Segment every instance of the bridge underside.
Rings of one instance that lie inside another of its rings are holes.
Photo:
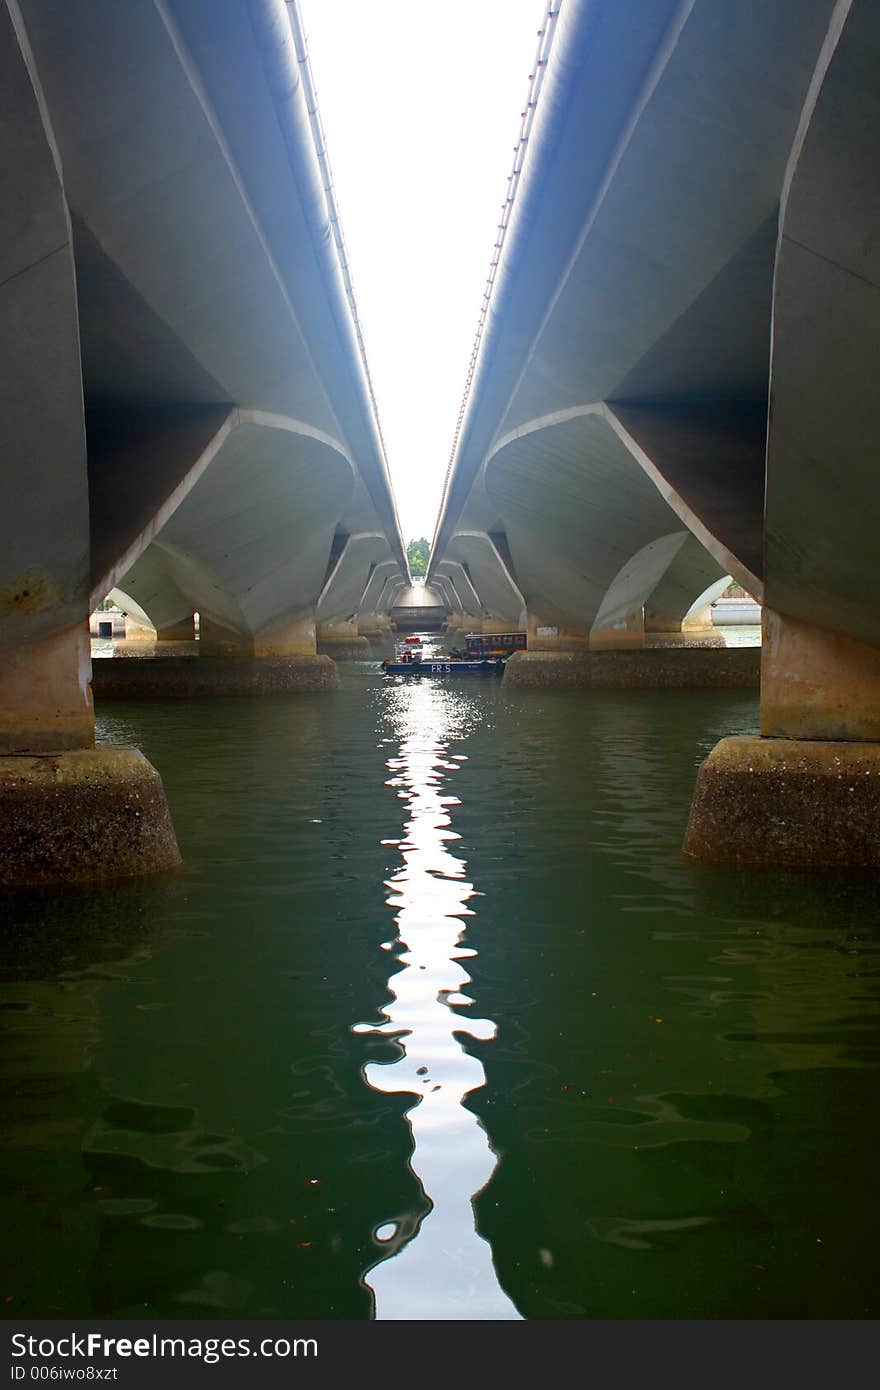
[[[110,590],[119,590],[158,645],[193,638],[193,613],[200,613],[196,685],[205,692],[213,659],[219,687],[230,688],[229,662],[272,662],[272,679],[238,669],[242,689],[328,689],[336,683],[335,668],[317,649],[326,630],[355,623],[376,565],[407,571],[352,302],[346,292],[290,16],[281,0],[64,5],[47,0],[0,4],[0,82],[4,94],[0,157],[7,197],[0,220],[2,431],[8,492],[0,527],[4,560],[0,584],[0,769],[10,798],[24,756],[77,754],[70,767],[101,767],[91,792],[110,804],[131,773],[124,757],[119,765],[122,786],[111,786],[109,752],[95,758],[87,615]],[[172,679],[171,666],[162,662],[154,683]],[[44,793],[32,778],[34,806]]]
[[[874,559],[880,511],[874,363],[880,338],[878,203],[874,152],[880,135],[880,13],[868,0],[783,0],[771,6],[698,0],[691,6],[570,2],[562,12],[431,558],[431,576],[464,562],[478,595],[511,616],[520,599],[532,648],[557,652],[564,683],[578,653],[648,645],[663,636],[695,641],[707,628],[707,608],[730,575],[765,606],[761,712],[762,766],[775,771],[759,779],[751,745],[728,749],[712,769],[713,804],[698,796],[687,850],[709,857],[746,859],[766,853],[789,862],[880,863],[880,853],[865,821],[832,850],[819,812],[841,743],[880,741],[880,579]],[[773,808],[773,785],[790,783],[799,758],[801,834],[760,833],[743,797],[758,796],[773,826],[797,821],[790,800]]]

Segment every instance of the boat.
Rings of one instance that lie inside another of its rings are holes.
[[[397,661],[382,661],[381,668],[386,675],[443,675],[500,674],[504,668],[503,660],[482,658],[471,660],[431,659],[427,660]]]
[[[527,633],[523,631],[484,633],[470,633],[465,636],[465,655],[472,660],[478,657],[509,657],[514,651],[527,649]]]

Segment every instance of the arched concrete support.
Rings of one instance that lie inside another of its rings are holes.
[[[607,410],[610,423],[678,518],[686,524],[724,572],[729,572],[748,592],[762,597],[763,552],[764,470],[767,418],[766,402],[721,402],[645,407],[610,405]]]
[[[407,587],[407,582],[397,574],[389,579],[383,591],[378,604],[379,611],[390,615],[390,611],[394,604],[398,595],[402,593]]]
[[[154,633],[187,621],[196,610],[191,600],[180,589],[173,579],[166,554],[158,545],[151,543],[125,575],[124,588],[118,585],[109,591],[125,611],[133,613],[136,621],[143,628],[152,629]]]
[[[547,641],[566,642],[571,649],[588,646],[590,631],[612,584],[633,556],[681,529],[677,516],[650,481],[617,430],[604,406],[587,406],[535,421],[501,440],[486,463],[485,479],[488,496],[503,518],[519,586],[536,628],[558,629]],[[664,568],[669,562],[661,544]]]
[[[505,630],[517,628],[526,605],[508,560],[489,533],[477,530],[461,530],[456,532],[448,547],[447,559],[458,561],[463,567],[480,601],[483,616],[491,619],[493,628],[498,622]]]
[[[388,545],[383,533],[365,532],[348,536],[344,545],[329,573],[318,600],[316,611],[317,625],[317,650],[337,660],[368,660],[371,653],[368,638],[358,631],[357,613],[377,562],[388,555]]]
[[[123,577],[125,587],[150,615],[157,629],[174,625],[198,610],[201,619],[200,656],[306,656],[315,654],[315,612],[325,581],[336,523],[351,495],[353,479],[351,464],[336,442],[300,423],[260,412],[234,411],[224,424],[207,466],[201,466],[149,547]],[[370,537],[368,547],[385,546],[384,540]],[[357,555],[360,540],[346,554]]]
[[[295,421],[253,412],[240,412],[238,427],[228,435],[215,459],[163,528],[158,544],[174,559],[171,573],[195,610],[212,614],[222,593],[241,616],[246,630],[254,635],[302,617],[313,617],[324,580],[337,518],[346,507],[353,485],[352,466],[336,442]]]
[[[680,531],[650,543],[624,565],[606,593],[590,633],[590,646],[597,649],[620,649],[643,646],[661,639],[669,645],[676,640],[695,640],[701,635],[708,636],[715,644],[723,645],[723,638],[712,633],[710,613],[706,607],[728,582],[728,577],[719,573],[720,567],[688,531]],[[691,619],[691,627],[685,631],[685,620],[699,598],[704,598],[703,607]]]
[[[184,618],[157,625],[143,607],[127,592],[115,587],[108,596],[116,602],[125,615],[124,633],[114,643],[114,656],[133,656],[141,659],[156,656],[196,654],[194,613],[190,613]]]
[[[391,577],[401,577],[399,567],[395,560],[389,559],[376,563],[371,572],[359,604],[359,611],[368,614],[378,614],[383,596]]]
[[[336,621],[352,621],[361,604],[375,565],[388,555],[388,546],[384,534],[377,532],[365,532],[349,535],[320,593],[316,607],[316,617],[319,625]]]
[[[458,594],[449,576],[437,573],[434,583],[443,597],[449,612],[450,617],[460,617],[465,612]]]
[[[97,602],[111,590],[162,530],[240,424],[240,413],[225,407],[174,407],[162,409],[124,409],[90,411],[87,421],[89,449],[89,482],[92,532],[91,563],[92,601]]]
[[[132,595],[114,586],[107,595],[121,609],[125,616],[125,633],[126,641],[138,644],[155,643],[158,639],[158,629],[145,609],[133,599]]]
[[[199,660],[239,661],[254,658],[290,661],[289,689],[328,688],[324,657],[316,664],[314,680],[308,675],[308,661],[316,662],[315,610],[328,583],[328,563],[339,518],[350,500],[354,474],[344,451],[332,440],[300,422],[256,412],[234,411],[225,419],[207,466],[200,462],[157,535],[124,576],[124,587],[149,614],[157,630],[168,629],[200,612]],[[353,594],[361,588],[371,554],[388,552],[385,539],[372,534],[347,540],[333,560],[329,578]],[[98,691],[106,696],[123,677],[102,671]],[[248,689],[277,689],[280,677],[268,683],[238,676]],[[164,673],[140,676],[154,694]],[[224,668],[218,667],[218,694],[230,687]],[[182,677],[165,664],[164,678],[177,684]],[[202,691],[209,674],[191,675]]]
[[[880,867],[880,629],[876,539],[880,522],[880,402],[875,381],[880,343],[880,205],[877,194],[876,151],[880,142],[880,10],[868,0],[842,0],[835,6],[792,149],[783,192],[774,291],[772,382],[773,404],[768,437],[764,625],[760,738],[723,739],[700,769],[684,850],[693,856],[739,863],[770,862],[823,868]]]
[[[703,637],[713,640],[712,605],[729,585],[731,577],[694,536],[688,534],[681,548],[645,603],[645,629],[648,636],[681,634],[688,642]]]
[[[0,5],[0,87],[4,115],[0,125],[0,171],[6,198],[0,222],[0,423],[7,491],[2,519],[0,597],[0,887],[91,881],[102,876],[106,862],[122,877],[176,867],[180,858],[160,777],[136,749],[95,749],[89,673],[90,551],[88,482],[76,295],[70,226],[55,138],[17,5]]]
[[[621,568],[604,596],[590,633],[590,645],[595,648],[621,649],[644,646],[646,625],[645,606],[685,543],[688,532],[680,531],[648,543]]]
[[[357,618],[357,634],[366,638],[372,650],[387,652],[393,646],[392,625],[389,615],[382,607],[382,600],[391,576],[401,574],[396,560],[390,559],[375,564],[372,568],[358,607]]]
[[[472,617],[480,617],[486,610],[474,586],[473,578],[463,563],[447,558],[442,560],[437,567],[438,573],[445,576],[456,594],[464,612]]]

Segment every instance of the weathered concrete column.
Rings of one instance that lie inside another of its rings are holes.
[[[74,262],[70,221],[48,111],[32,75],[31,57],[7,6],[0,6],[0,85],[4,94],[4,117],[0,148],[0,171],[6,196],[0,228],[0,429],[5,489],[0,525],[0,888],[83,883],[173,868],[180,860],[161,779],[138,751],[128,748],[96,748],[89,677],[89,612],[106,590],[92,594],[90,504]]]
[[[389,653],[393,649],[394,637],[390,619],[387,615],[376,612],[359,614],[357,621],[357,630],[359,635],[367,640],[370,655],[375,656]]]
[[[691,857],[720,862],[824,868],[880,868],[880,648],[765,610],[761,684],[761,735],[723,738],[700,767],[683,850]]]
[[[4,652],[0,668],[0,888],[81,884],[176,869],[180,856],[160,776],[137,749],[125,747],[95,747],[92,702],[89,681],[89,634],[86,620],[75,627]]]
[[[316,643],[318,653],[331,657],[334,661],[367,660],[371,659],[372,654],[368,638],[359,632],[357,620],[322,622],[316,628]]]
[[[4,754],[26,751],[33,754],[94,746],[94,722],[90,685],[89,633],[87,623],[82,623],[67,631],[52,633],[3,652],[0,662],[0,751]]]
[[[880,9],[869,0],[834,5],[793,142],[782,189],[773,283],[771,397],[767,434],[764,521],[764,629],[760,737],[724,739],[700,768],[685,844],[686,853],[709,860],[829,869],[880,869],[880,578],[877,563],[880,403],[876,383],[880,265],[876,164],[880,119],[876,90],[876,57],[880,45]]]

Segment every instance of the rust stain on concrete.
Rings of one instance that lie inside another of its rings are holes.
[[[38,613],[58,603],[62,597],[60,588],[49,572],[37,567],[31,567],[0,588],[0,608],[9,613],[18,612],[26,614]]]

